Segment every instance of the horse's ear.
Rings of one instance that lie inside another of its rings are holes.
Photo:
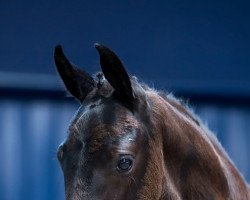
[[[55,49],[54,54],[54,58],[57,69],[57,70],[67,89],[71,94],[81,102],[82,102],[89,93],[94,89],[96,84],[94,80],[89,74],[82,70],[78,68],[71,63],[69,61],[64,54],[61,46],[59,44]]]
[[[100,64],[105,77],[107,80],[115,90],[114,94],[115,94],[117,98],[131,108],[133,108],[134,99],[132,85],[131,87],[131,82],[129,76],[126,71],[122,63],[118,57],[113,51],[106,47],[100,44],[95,44],[95,46],[99,53],[100,57]]]

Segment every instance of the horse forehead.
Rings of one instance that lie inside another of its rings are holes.
[[[101,148],[106,144],[112,142],[117,145],[121,143],[122,146],[125,146],[125,144],[133,142],[135,138],[136,133],[139,127],[139,122],[135,118],[131,111],[124,107],[118,104],[112,102],[105,102],[101,103],[95,102],[80,108],[77,114],[75,122],[70,126],[69,135],[69,141],[73,141],[72,144],[74,144],[75,139],[82,141],[87,147],[88,145],[87,152],[93,152],[97,151]]]
[[[93,130],[99,127],[101,128],[104,127],[108,128],[106,127],[114,128],[119,126],[120,128],[124,125],[129,125],[133,126],[134,123],[135,125],[135,119],[132,113],[126,108],[115,102],[111,101],[104,101],[100,99],[83,106],[79,109],[79,110],[76,116],[75,120],[73,120],[73,125],[80,131],[88,131]]]

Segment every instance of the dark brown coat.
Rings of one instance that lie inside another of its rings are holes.
[[[102,200],[135,200],[221,200],[250,200],[250,194],[248,186],[228,157],[215,137],[190,111],[187,107],[174,98],[159,93],[138,82],[135,77],[129,77],[121,62],[114,52],[102,45],[97,44],[96,47],[100,55],[100,60],[103,73],[99,73],[96,80],[88,74],[76,67],[66,59],[60,46],[56,47],[55,54],[55,60],[58,71],[68,91],[81,102],[81,106],[71,123],[66,141],[59,147],[58,156],[64,174],[66,199],[71,200],[95,199]]]

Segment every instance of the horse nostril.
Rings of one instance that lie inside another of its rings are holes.
[[[63,158],[64,154],[64,145],[60,145],[57,152],[57,157],[60,162]]]

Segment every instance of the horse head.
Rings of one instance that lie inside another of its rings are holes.
[[[60,45],[56,47],[54,56],[57,69],[67,89],[75,98],[79,100],[81,105],[69,127],[67,140],[59,147],[58,154],[58,158],[64,173],[65,183],[65,188],[67,199],[136,199],[137,190],[143,188],[143,175],[145,172],[145,163],[147,162],[148,140],[150,133],[150,117],[148,109],[149,107],[144,90],[137,82],[136,78],[130,78],[125,69],[122,63],[115,53],[103,45],[96,44],[95,46],[99,53],[102,73],[98,73],[96,79],[92,78],[89,74],[75,66],[65,56]]]
[[[54,54],[57,70],[67,89],[80,103],[80,107],[70,124],[67,138],[63,144],[59,147],[57,155],[64,175],[66,199],[71,200],[89,199],[108,200],[114,199],[121,200],[126,199],[130,200],[135,199],[147,200],[166,199],[176,200],[181,199],[249,199],[248,190],[246,184],[216,140],[210,133],[182,103],[174,98],[162,94],[138,82],[136,78],[128,75],[121,61],[113,51],[103,45],[98,44],[94,45],[99,53],[102,72],[93,77],[70,62],[63,53],[61,45],[56,47]]]

